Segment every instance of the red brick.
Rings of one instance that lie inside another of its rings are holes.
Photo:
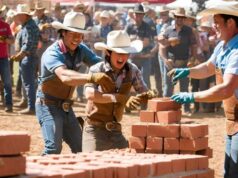
[[[197,174],[197,178],[214,178],[214,170],[210,169],[209,169],[201,173],[199,173]]]
[[[208,169],[209,165],[208,157],[206,156],[199,156],[198,161],[198,168],[201,169]]]
[[[199,167],[199,162],[198,157],[190,155],[186,155],[184,159],[185,159],[185,167],[186,171],[188,171],[197,170]]]
[[[195,155],[196,153],[196,151],[190,151],[184,150],[180,150],[180,154],[186,154]]]
[[[159,111],[177,110],[181,108],[181,105],[172,100],[168,98],[155,98],[153,99],[148,101],[148,110],[151,110],[156,112]]]
[[[151,171],[151,166],[152,166],[151,162],[149,162],[141,160],[139,164],[138,177],[148,177],[150,175]]]
[[[163,150],[163,153],[166,154],[179,154],[179,150]]]
[[[156,112],[155,118],[155,122],[163,123],[165,124],[178,123],[181,119],[181,110],[172,110],[168,111],[160,111]]]
[[[130,137],[129,140],[129,147],[135,149],[144,150],[145,148],[145,138],[143,137]]]
[[[22,152],[26,152],[30,150],[30,137],[27,133],[23,132],[7,131],[0,131],[0,155],[16,155],[21,153]]]
[[[26,158],[22,156],[14,156],[10,157],[0,157],[0,177],[9,176],[13,176],[21,174],[24,174],[26,170]]]
[[[202,137],[204,138],[190,139],[180,139],[180,150],[196,151],[206,149],[208,146],[208,138],[206,137]]]
[[[146,148],[146,149],[150,150],[154,150],[160,152],[162,152],[163,146],[163,138],[158,137],[154,137],[148,136],[147,138],[146,145],[147,143]]]
[[[179,158],[173,158],[172,161],[172,170],[174,173],[181,172],[185,171],[185,159],[181,158],[177,157]]]
[[[85,176],[85,172],[82,170],[76,170],[78,171],[74,170],[75,171],[69,170],[60,170],[56,172],[59,173],[64,177],[62,178],[71,178],[82,177],[83,178]]]
[[[114,168],[114,173],[115,177],[120,178],[128,178],[129,174],[129,172],[127,164],[114,164],[112,165]]]
[[[164,151],[171,150],[179,150],[179,139],[177,138],[164,138]]]
[[[132,127],[132,136],[137,137],[146,137],[147,135],[147,125],[145,124],[133,124]]]
[[[147,136],[163,137],[174,138],[178,138],[179,136],[179,125],[177,124],[173,124],[163,125],[155,123],[154,124],[150,123],[149,125],[148,123],[147,132]]]
[[[197,175],[195,174],[191,174],[193,175],[188,175],[180,176],[177,178],[197,178]]]
[[[197,155],[201,155],[208,156],[208,158],[212,158],[213,156],[213,149],[212,149],[209,147],[203,150],[200,150],[196,152]]]
[[[147,110],[144,110],[140,111],[140,121],[143,122],[150,122],[154,123],[155,121],[155,112],[153,111]]]
[[[204,136],[208,135],[208,125],[196,124],[182,124],[181,127],[181,137],[184,138],[191,138],[196,139],[194,138],[206,137]]]
[[[172,164],[171,160],[167,159],[162,159],[158,160],[157,164],[156,168],[157,166],[156,176],[159,176],[167,174],[172,173]]]

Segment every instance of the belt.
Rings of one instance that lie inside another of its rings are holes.
[[[71,100],[52,100],[44,98],[37,98],[36,101],[36,103],[38,103],[46,105],[53,105],[63,109],[65,112],[69,112],[70,107],[73,105],[73,101]]]
[[[93,125],[99,127],[104,128],[109,131],[120,131],[122,130],[121,125],[120,123],[113,121],[106,122],[93,120],[87,119],[86,122],[88,125]]]

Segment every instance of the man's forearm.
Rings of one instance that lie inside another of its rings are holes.
[[[214,65],[208,62],[203,62],[205,63],[202,63],[194,67],[190,68],[190,72],[189,77],[191,78],[198,79],[202,79],[206,78],[215,74],[215,66],[212,66]]]

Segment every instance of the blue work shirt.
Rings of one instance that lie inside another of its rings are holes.
[[[209,60],[213,64],[219,69],[221,70],[223,75],[226,74],[231,74],[238,75],[238,35],[237,35],[231,39],[227,44],[224,44],[224,41],[220,41],[215,48],[214,51]],[[236,98],[238,98],[238,89],[236,89],[235,92]]]
[[[19,51],[23,51],[29,54],[34,55],[36,52],[38,43],[40,36],[40,32],[38,27],[33,19],[30,19],[23,25],[21,30],[17,36],[17,39],[16,39],[19,46]]]
[[[58,41],[54,43],[43,53],[41,60],[41,74],[39,77],[39,85],[40,85],[45,81],[49,80],[55,77],[56,77],[55,70],[57,68],[61,66],[65,66],[69,69],[76,71],[80,71],[79,70],[83,63],[87,65],[88,66],[90,66],[97,63],[97,62],[101,61],[101,58],[99,57],[90,49],[84,44],[80,43],[76,50],[73,56],[67,50],[63,52],[59,45],[59,41]]]

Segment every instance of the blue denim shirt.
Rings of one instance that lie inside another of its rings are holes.
[[[18,37],[17,38],[17,39],[19,43],[19,47],[20,47],[19,51],[23,51],[28,53],[31,54],[35,54],[36,52],[39,39],[40,35],[38,26],[35,23],[33,19],[30,19],[23,25]]]
[[[209,60],[211,62],[217,67],[215,68],[221,69],[223,75],[226,74],[231,74],[238,75],[238,35],[237,35],[231,39],[227,44],[224,44],[224,41],[219,42],[215,48],[214,51]],[[235,92],[237,99],[238,97],[238,89],[237,88]]]

